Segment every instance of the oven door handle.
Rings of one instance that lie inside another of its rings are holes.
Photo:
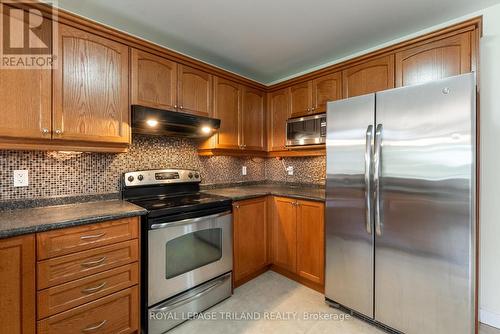
[[[231,278],[231,274],[227,274],[217,279],[214,283],[213,281],[209,286],[202,286],[196,289],[196,288],[187,296],[181,299],[175,300],[170,301],[150,310],[149,312],[167,312],[170,310],[172,310],[188,303],[195,299],[197,299],[208,293],[218,287],[224,284],[227,280]]]
[[[225,211],[220,213],[219,213],[201,217],[196,218],[192,218],[178,221],[164,223],[158,224],[152,224],[150,227],[151,230],[164,229],[162,228],[170,227],[195,223],[209,219],[217,218],[231,214],[231,211]]]

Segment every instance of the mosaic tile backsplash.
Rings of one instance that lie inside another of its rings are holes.
[[[324,182],[325,166],[325,157],[313,158],[293,158],[285,159],[285,165],[294,166],[294,176],[287,176],[281,161],[273,159],[222,157],[198,157],[197,152],[197,142],[191,139],[147,136],[135,135],[129,151],[121,154],[99,153],[87,153],[67,155],[55,152],[33,151],[0,151],[0,200],[29,199],[72,195],[70,196],[114,193],[119,192],[121,185],[121,176],[124,172],[143,169],[182,168],[200,170],[203,184],[217,184],[250,181],[261,181],[268,180],[275,181],[313,183],[320,184]],[[13,171],[19,169],[29,169],[29,187],[13,187]],[[247,176],[241,176],[241,169],[243,165],[247,166]]]

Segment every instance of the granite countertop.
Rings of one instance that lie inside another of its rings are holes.
[[[98,201],[82,203],[60,205],[19,209],[0,211],[0,238],[5,238],[20,235],[74,226],[89,224],[103,221],[135,216],[143,215],[147,213],[145,209],[125,201],[119,200],[107,200],[103,201]]]
[[[300,186],[296,185],[292,186],[279,184],[263,184],[259,185],[241,185],[203,190],[206,193],[228,197],[234,200],[241,200],[265,196],[268,195],[280,196],[315,201],[325,201],[325,189],[320,187]]]

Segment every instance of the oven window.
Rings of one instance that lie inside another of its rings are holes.
[[[214,228],[193,232],[171,240],[166,243],[166,278],[169,279],[193,270],[221,259],[222,255],[222,228]]]

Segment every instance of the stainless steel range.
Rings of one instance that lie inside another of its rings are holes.
[[[124,174],[122,195],[125,199],[150,211],[142,220],[142,302],[143,310],[142,319],[143,333],[157,334],[165,332],[186,320],[190,313],[201,312],[231,295],[232,247],[232,199],[199,192],[200,173],[193,170],[166,169],[132,172]]]

